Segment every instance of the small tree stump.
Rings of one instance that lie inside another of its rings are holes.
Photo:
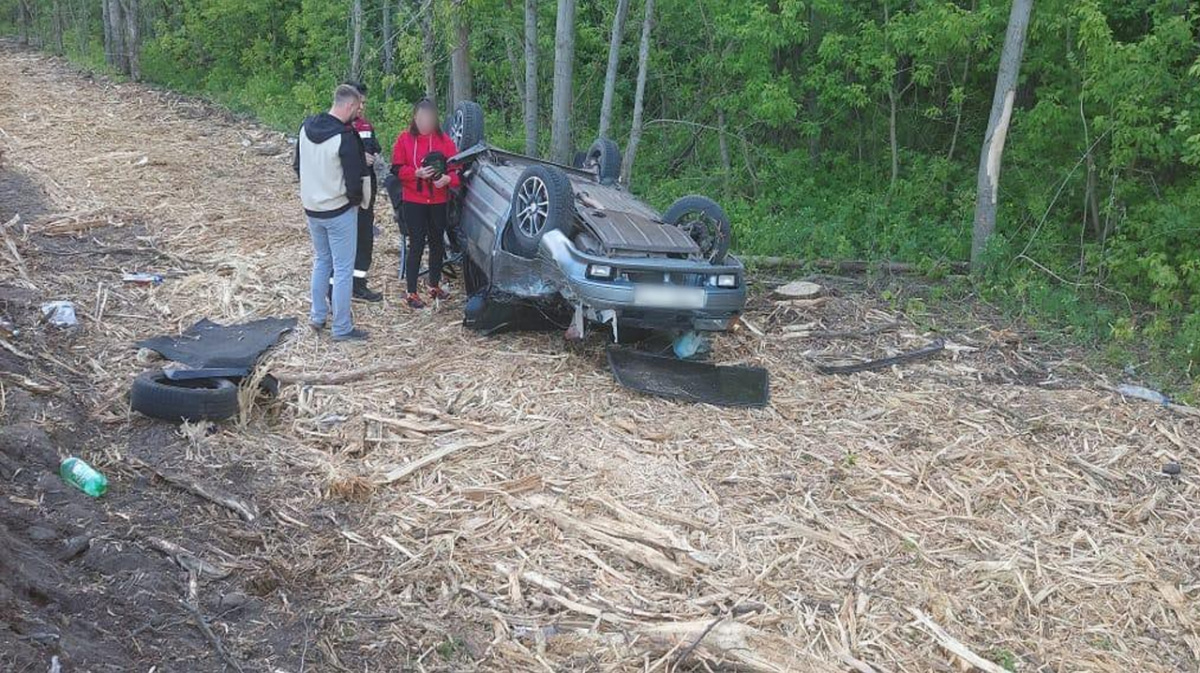
[[[773,292],[777,297],[787,299],[815,299],[823,294],[823,288],[818,284],[807,281],[793,281],[776,288]]]

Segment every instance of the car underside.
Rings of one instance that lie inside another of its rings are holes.
[[[567,336],[582,337],[588,323],[606,324],[620,341],[623,334],[649,329],[683,333],[726,330],[745,307],[746,292],[743,265],[728,253],[729,222],[717,204],[701,196],[684,196],[662,216],[616,183],[620,155],[612,141],[601,139],[582,158],[582,166],[570,167],[493,148],[482,140],[482,113],[474,103],[460,103],[446,127],[461,151],[449,160],[460,167],[463,186],[455,196],[452,210],[464,256],[469,293],[485,290],[495,296],[548,305],[565,305],[571,318]]]

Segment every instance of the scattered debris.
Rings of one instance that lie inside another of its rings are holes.
[[[710,352],[712,343],[694,331],[687,331],[678,336],[672,343],[672,349],[676,357],[682,360],[693,358]]]
[[[824,292],[823,287],[813,282],[805,281],[792,281],[775,289],[774,293],[777,298],[789,300],[812,300],[822,296]]]
[[[1191,416],[1200,417],[1200,409],[1174,402],[1167,396],[1160,392],[1140,386],[1126,384],[1122,384],[1114,388],[1109,386],[1109,389],[1125,397],[1130,397],[1154,403],[1174,412]]]
[[[47,302],[41,306],[41,310],[46,321],[55,326],[60,327],[70,327],[78,325],[78,321],[75,310],[75,306],[72,302],[63,300]]]
[[[235,513],[243,520],[248,523],[254,522],[258,516],[255,509],[236,498],[215,488],[204,485],[178,474],[152,466],[136,458],[130,458],[135,467],[149,470],[165,482],[175,487],[221,506]]]
[[[945,341],[940,338],[923,347],[893,356],[850,364],[817,364],[817,371],[823,374],[845,374],[885,369],[895,365],[909,363],[929,359],[945,349]]]
[[[156,286],[162,284],[164,280],[163,276],[157,274],[145,273],[127,273],[123,275],[122,279],[124,283],[133,285],[144,286]]]
[[[733,407],[763,407],[769,402],[769,375],[765,368],[744,366],[725,366],[661,356],[629,348],[611,347],[606,350],[609,366],[617,382],[622,386],[647,394],[693,402]]]
[[[1178,462],[1171,461],[1164,464],[1162,468],[1162,472],[1167,475],[1174,476],[1180,475],[1182,471],[1181,466]]]
[[[1136,398],[1151,402],[1165,406],[1171,402],[1170,398],[1160,392],[1140,386],[1128,384],[1122,384],[1116,387],[1116,391],[1123,396]]]
[[[108,480],[104,475],[81,459],[76,457],[67,457],[60,465],[60,475],[63,480],[92,497],[100,497],[106,493],[108,486]]]
[[[995,663],[978,655],[962,642],[949,634],[928,615],[919,609],[911,606],[906,609],[934,638],[940,646],[967,664],[987,673],[1010,673],[1009,671]]]
[[[151,547],[169,557],[182,568],[197,576],[215,579],[220,579],[228,576],[230,572],[211,563],[197,556],[183,547],[161,538],[152,537],[147,540]]]

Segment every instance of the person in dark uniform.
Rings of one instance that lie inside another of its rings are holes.
[[[358,82],[346,82],[362,95],[362,103],[359,114],[349,123],[362,143],[369,174],[364,178],[363,197],[362,204],[358,210],[357,231],[357,244],[353,276],[353,288],[352,295],[354,299],[369,302],[378,302],[382,300],[382,293],[369,289],[367,276],[372,262],[374,239],[374,208],[377,192],[377,178],[375,167],[382,150],[372,125],[365,114],[368,91],[366,85]]]

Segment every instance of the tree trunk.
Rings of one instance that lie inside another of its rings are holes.
[[[362,38],[363,26],[363,15],[362,0],[354,0],[351,11],[351,18],[352,38],[350,59],[349,76],[351,80],[358,81],[360,77],[361,71]]]
[[[126,55],[125,59],[128,69],[127,73],[133,81],[139,81],[141,76],[140,61],[141,36],[140,31],[140,7],[139,0],[120,0],[124,14],[125,26],[124,46]]]
[[[1101,226],[1097,190],[1097,168],[1090,148],[1086,156],[1086,166],[1087,170],[1084,207],[1085,217],[1090,224],[1094,235],[1098,241],[1102,241],[1104,233]]]
[[[510,73],[514,94],[514,100],[512,105],[504,105],[506,120],[510,120],[512,112],[516,106],[523,103],[525,97],[524,90],[524,83],[521,64],[517,56],[514,36],[506,31],[504,35],[505,54],[509,65]]]
[[[423,6],[422,0],[413,0],[415,10],[419,12],[422,35],[422,58],[425,86],[425,96],[432,101],[437,101],[437,87],[436,68],[434,59],[436,46],[434,30],[432,1]]]
[[[19,44],[25,47],[29,45],[32,32],[32,20],[31,9],[29,6],[29,0],[18,0],[16,9],[19,27]]]
[[[960,101],[957,106],[955,121],[949,149],[947,153],[947,161],[953,161],[960,130],[965,105],[965,101]],[[967,88],[970,63],[969,54],[965,59],[964,64],[961,89],[965,98]]]
[[[60,0],[53,0],[52,5],[52,47],[55,54],[61,55],[65,52],[64,43],[65,19]]]
[[[525,0],[524,33],[525,82],[524,97],[525,153],[529,156],[536,156],[538,143],[538,59],[537,20],[538,4],[537,0]]]
[[[571,111],[573,100],[573,69],[574,53],[576,0],[558,0],[555,47],[555,55],[552,100],[551,160],[563,164],[570,164],[573,154],[573,150],[570,131]]]
[[[995,229],[1001,160],[1012,113],[1028,25],[1034,0],[1013,0],[998,72],[991,111],[984,141],[981,149],[977,185],[977,201],[974,220],[971,254],[971,268],[976,271],[980,270],[987,244]]]
[[[645,0],[644,18],[639,48],[639,57],[632,122],[629,140],[623,160],[621,170],[621,182],[629,185],[633,165],[643,129],[643,113],[646,82],[647,78],[653,16],[654,0]]]
[[[616,78],[618,69],[621,43],[630,5],[630,0],[619,0],[614,18],[611,33],[606,73],[599,124],[598,136],[604,138],[609,136]]]
[[[394,71],[395,36],[393,32],[393,16],[397,8],[390,0],[385,0],[382,9],[382,24],[383,44],[382,67],[385,75],[391,75]],[[391,83],[388,83],[388,97],[390,97]]]
[[[115,60],[112,46],[114,39],[112,33],[109,5],[116,0],[102,0],[101,5],[101,15],[103,32],[105,64],[109,67],[115,67]]]
[[[732,189],[731,160],[726,128],[727,128],[726,116],[723,109],[718,109],[718,130],[719,150],[722,172],[722,184],[724,200],[728,201],[732,199]]]
[[[820,103],[816,88],[809,87],[805,95],[805,108],[807,119],[814,129],[809,136],[809,155],[810,161],[814,166],[820,161],[822,137],[822,127],[820,123]],[[807,40],[808,59],[815,59],[821,42],[823,38],[823,16],[818,11],[817,2],[809,3],[809,34]]]
[[[453,91],[450,105],[456,105],[460,102],[474,100],[472,75],[470,59],[469,42],[470,31],[465,0],[454,0],[453,17],[456,39],[456,45],[451,57]]]
[[[894,80],[888,90],[889,108],[889,142],[891,161],[891,170],[889,190],[894,190],[899,176],[899,157],[897,135],[897,98]]]
[[[121,0],[108,0],[108,15],[110,27],[111,48],[105,50],[111,52],[113,60],[112,64],[118,72],[129,75],[129,65],[125,43],[125,30]]]

